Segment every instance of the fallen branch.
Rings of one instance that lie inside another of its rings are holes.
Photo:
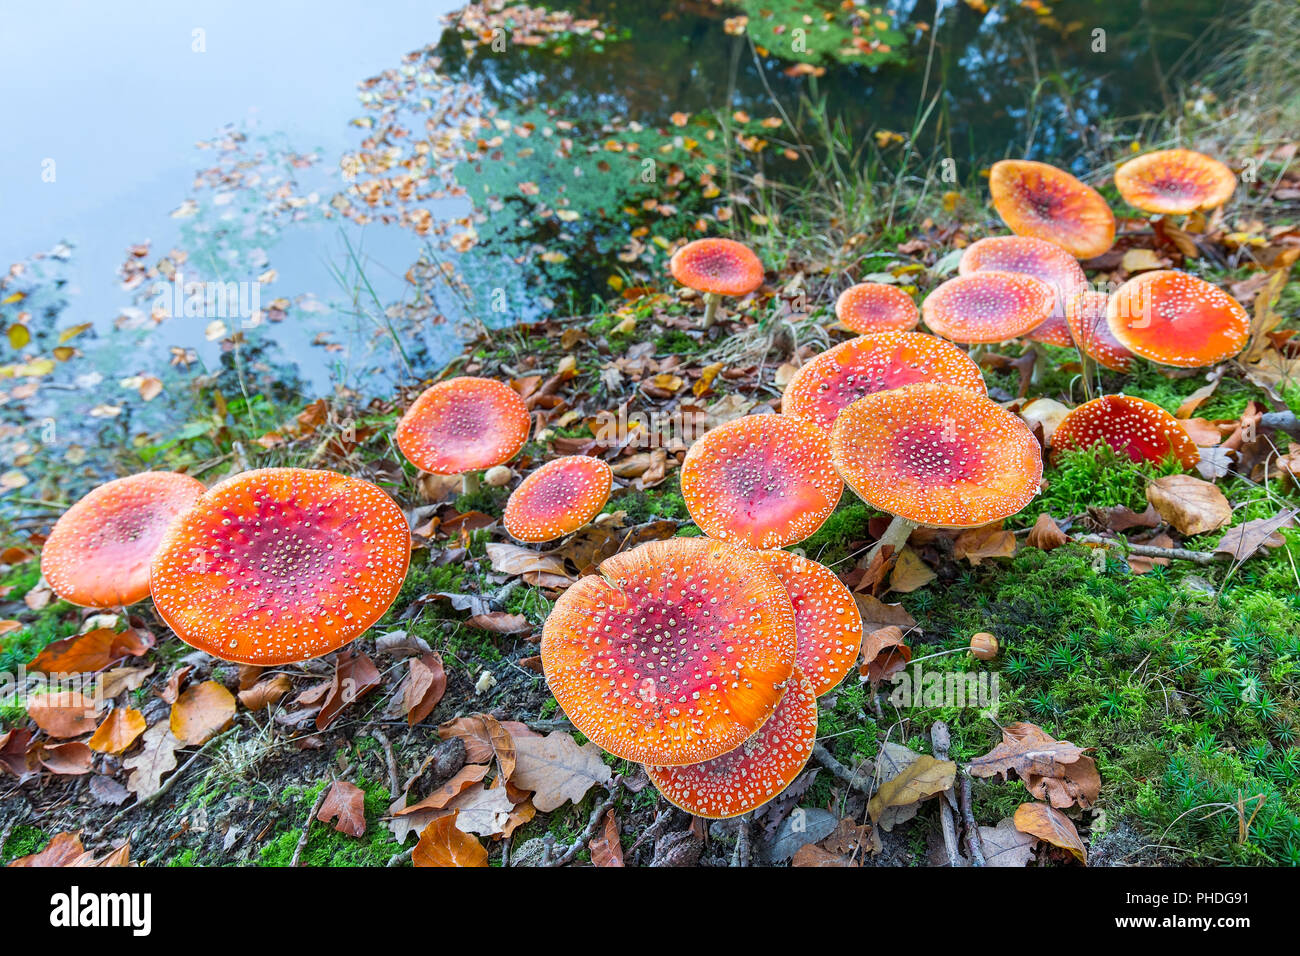
[[[939,794],[938,802],[940,807],[941,825],[947,859],[949,867],[959,867],[966,864],[959,851],[952,797],[949,790]],[[943,721],[935,721],[931,727],[931,739],[933,755],[936,760],[946,760],[951,742],[950,731]]]
[[[1189,561],[1201,565],[1207,565],[1230,558],[1231,554],[1216,552],[1204,552],[1178,548],[1168,548],[1132,543],[1116,538],[1110,538],[1099,535],[1085,535],[1074,539],[1076,543],[1087,545],[1097,545],[1116,548],[1140,557],[1160,558]]]
[[[390,794],[395,799],[406,791],[400,789],[401,784],[394,752],[392,745],[387,736],[377,728],[369,730],[370,735],[380,744],[385,753],[390,783]]]
[[[822,744],[816,743],[813,749],[813,756],[820,764],[831,772],[839,781],[869,797],[872,795],[871,779],[872,771],[864,771],[852,772],[835,758]]]
[[[1276,429],[1296,438],[1300,438],[1300,420],[1294,412],[1289,411],[1265,413],[1260,419],[1259,427]]]
[[[971,780],[968,774],[962,774],[959,787],[959,803],[965,830],[965,843],[973,866],[987,866],[982,846],[982,841],[973,814],[971,788]]]
[[[544,846],[540,866],[545,867],[556,867],[566,865],[594,838],[607,813],[613,808],[622,785],[622,777],[616,777],[609,786],[606,798],[596,805],[587,825],[572,844],[567,847],[557,856],[553,856],[554,848],[554,835],[548,832],[544,838]]]

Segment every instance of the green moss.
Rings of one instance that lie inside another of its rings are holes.
[[[809,557],[831,567],[848,557],[853,543],[869,540],[868,526],[871,519],[881,513],[870,508],[850,492],[846,491],[837,508],[816,533],[797,546]]]
[[[403,850],[382,822],[392,798],[386,788],[359,777],[355,782],[365,793],[364,804],[368,830],[361,838],[355,838],[338,832],[329,824],[313,822],[301,859],[302,866],[386,866],[389,859]],[[288,866],[301,836],[301,827],[295,827],[280,833],[261,848],[258,862],[264,866]],[[293,804],[290,816],[311,806],[330,781],[323,781],[310,788],[287,788],[281,796]]]
[[[4,845],[0,850],[0,863],[9,863],[16,859],[36,853],[44,849],[51,839],[51,835],[38,828],[25,824],[18,824],[14,828]]]
[[[1158,466],[1130,461],[1127,456],[1100,445],[1064,452],[1055,466],[1046,471],[1047,489],[1033,504],[1013,520],[1013,524],[1023,526],[1032,524],[1039,513],[1046,512],[1058,518],[1078,514],[1093,506],[1124,506],[1141,512],[1147,507],[1145,492],[1149,482],[1162,475],[1182,471],[1174,461]]]

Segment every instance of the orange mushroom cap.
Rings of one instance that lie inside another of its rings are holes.
[[[1052,288],[1040,280],[1026,274],[1000,271],[982,271],[949,279],[937,287],[923,302],[922,311],[925,323],[935,333],[953,341],[965,344],[997,343],[1022,336],[1043,324],[1053,312],[1055,299]]]
[[[110,481],[94,489],[69,508],[59,519],[41,551],[41,572],[53,591],[64,600],[77,606],[101,608],[130,605],[149,596],[149,566],[168,527],[194,504],[205,491],[202,483],[186,475],[168,472],[147,472]]]
[[[983,396],[950,385],[925,383],[870,395],[849,406],[837,419],[831,433],[831,449],[837,470],[849,485],[868,504],[902,518],[931,527],[975,527],[1014,515],[1028,505],[1038,491],[1042,472],[1041,450],[1023,420]]]
[[[1236,178],[1230,169],[1221,162],[1196,151],[1185,149],[1171,149],[1152,152],[1127,161],[1118,167],[1114,176],[1115,185],[1127,203],[1143,211],[1160,214],[1182,214],[1215,208],[1225,204],[1235,190]]]
[[[321,656],[355,639],[383,615],[399,593],[409,564],[411,538],[402,509],[375,484],[328,471],[291,468],[271,468],[242,472],[212,487],[167,533],[151,568],[151,588],[155,606],[166,623],[188,644],[220,658],[241,663],[274,666]]]
[[[1237,355],[1245,346],[1250,335],[1250,316],[1237,301],[1217,286],[1189,274],[1174,270],[1156,270],[1137,275],[1123,284],[1109,300],[1107,314],[1109,328],[1119,342],[1135,354],[1164,365],[1189,368],[1208,366]]]
[[[1107,318],[1109,297],[1105,292],[1086,290],[1081,291],[1067,303],[1066,316],[1072,337],[1082,351],[1104,367],[1116,372],[1125,373],[1131,371],[1135,357],[1132,352],[1123,346],[1111,331]]]
[[[517,540],[532,542],[549,541],[576,530],[591,521],[601,510],[609,499],[612,486],[612,470],[606,462],[590,456],[567,456],[552,460],[527,476],[509,497],[503,516],[505,528]]]
[[[945,382],[984,395],[988,392],[980,368],[965,352],[949,342],[931,335],[911,332],[887,332],[859,336],[823,352],[799,368],[786,386],[782,406],[782,413],[811,421],[828,430],[843,408],[868,394],[908,384],[930,381]]]
[[[839,321],[847,328],[857,333],[868,333],[912,330],[919,322],[919,312],[912,298],[900,288],[882,283],[860,283],[849,287],[840,294],[835,305],[835,313]]]
[[[692,518],[707,536],[749,548],[766,549],[796,543],[815,533],[834,510],[844,489],[831,461],[826,432],[813,423],[789,416],[769,414],[737,418],[705,433],[691,447],[682,463],[680,479],[681,494]]]
[[[770,801],[787,788],[801,772],[813,752],[817,726],[817,702],[810,683],[796,668],[771,718],[755,734],[734,750],[716,758],[689,766],[667,767],[647,765],[645,769],[651,781],[668,801],[694,815],[708,819],[731,818],[750,811]]]
[[[1051,165],[1027,160],[1003,160],[994,164],[990,172],[990,190],[994,207],[1012,232],[1053,242],[1077,258],[1086,259],[1098,256],[1110,249],[1115,238],[1115,217],[1103,197],[1096,191],[1068,173]]]
[[[701,292],[732,296],[746,295],[762,285],[764,274],[762,263],[748,247],[737,241],[721,238],[705,238],[690,242],[678,249],[670,261],[670,270],[674,278],[683,285]]]
[[[796,666],[813,684],[814,694],[819,697],[835,688],[854,667],[863,640],[863,624],[853,596],[845,584],[827,567],[790,551],[771,550],[760,552],[780,579],[790,595],[796,617],[797,649]]]
[[[1089,447],[1100,442],[1136,461],[1162,462],[1172,455],[1186,468],[1194,467],[1199,460],[1199,449],[1179,420],[1157,405],[1141,398],[1119,394],[1098,397],[1071,410],[1060,422],[1052,437],[1052,459],[1055,463],[1066,450]]]
[[[1086,276],[1075,258],[1056,244],[1030,236],[1012,236],[990,237],[976,241],[965,250],[959,263],[959,275],[991,270],[1027,274],[1048,284],[1055,294],[1055,306],[1047,321],[1025,335],[1031,340],[1068,348],[1075,346],[1066,318],[1066,302],[1087,284]]]
[[[396,426],[396,441],[403,454],[417,467],[426,472],[451,475],[486,469],[509,461],[527,442],[531,424],[528,410],[520,396],[509,385],[490,379],[475,377],[457,377],[436,384],[425,390],[408,409]]]
[[[549,688],[571,722],[598,746],[623,759],[675,767],[712,759],[737,748],[769,719],[793,670],[796,652],[795,614],[789,596],[778,578],[758,554],[705,538],[677,538],[645,544],[605,559],[597,573],[582,578],[560,596],[544,626],[540,653]]]

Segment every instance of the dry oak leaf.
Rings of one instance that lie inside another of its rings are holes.
[[[984,526],[969,529],[960,533],[954,541],[954,556],[959,560],[966,557],[973,565],[978,565],[985,559],[1001,557],[1013,557],[1016,549],[1016,541],[1013,533],[1003,529],[1001,521]]]
[[[147,729],[146,721],[141,711],[131,708],[115,708],[108,715],[88,742],[90,749],[100,753],[119,754],[129,748]]]
[[[27,714],[47,736],[60,739],[79,736],[94,731],[97,724],[95,703],[78,692],[68,691],[59,691],[35,697],[29,704]]]
[[[1286,541],[1278,532],[1283,528],[1296,527],[1295,514],[1288,513],[1268,518],[1255,519],[1232,527],[1226,531],[1214,549],[1216,553],[1220,552],[1229,554],[1238,561],[1245,561],[1263,547],[1281,547]]]
[[[598,867],[624,867],[623,851],[620,839],[620,828],[613,809],[606,812],[602,826],[588,843],[592,865]]]
[[[802,846],[794,854],[791,864],[794,867],[806,868],[821,867],[850,868],[857,866],[851,859],[825,849],[815,844],[810,843]]]
[[[936,578],[935,572],[931,570],[911,548],[904,547],[898,555],[890,576],[890,590],[902,593],[909,593],[927,585]]]
[[[557,731],[543,737],[527,737],[515,740],[517,763],[509,781],[519,789],[535,791],[531,801],[538,811],[547,812],[555,810],[568,800],[578,804],[593,786],[607,784],[613,775],[610,767],[603,762],[601,749],[591,741],[580,747],[571,735]]]
[[[177,766],[175,751],[181,744],[172,734],[167,722],[161,721],[144,733],[142,750],[124,761],[123,767],[132,771],[127,780],[127,788],[136,793],[139,799],[145,799],[157,792],[162,786],[162,777]]]
[[[1063,532],[1050,514],[1045,512],[1039,515],[1034,525],[1029,532],[1026,539],[1026,545],[1046,551],[1050,551],[1067,543],[1071,540],[1069,536]]]
[[[84,848],[77,833],[60,833],[53,837],[47,846],[39,852],[16,859],[10,863],[8,867],[31,867],[50,868],[71,866],[84,855]]]
[[[1187,475],[1177,474],[1160,477],[1146,487],[1146,495],[1149,502],[1167,522],[1183,535],[1189,536],[1201,534],[1218,528],[1230,521],[1232,514],[1231,505],[1221,491],[1212,483]]]
[[[349,648],[339,655],[333,679],[316,720],[317,730],[324,730],[333,722],[345,707],[364,696],[381,682],[380,672],[366,655]]]
[[[903,641],[903,634],[898,626],[890,625],[872,631],[865,636],[860,653],[859,675],[867,679],[873,686],[891,678],[896,673],[906,667],[911,658],[911,650]]]
[[[969,762],[964,769],[973,776],[983,778],[999,775],[1005,780],[1012,770],[1027,783],[1031,778],[1044,777],[1065,778],[1067,765],[1077,763],[1084,755],[1084,750],[1067,741],[1057,741],[1033,724],[1022,722],[1003,727],[1003,741],[986,754]]]
[[[870,633],[875,630],[891,625],[899,627],[905,632],[916,626],[916,620],[899,604],[888,604],[869,594],[854,594],[855,599],[863,625],[864,633]]]
[[[201,745],[229,726],[235,716],[237,708],[235,697],[222,685],[210,680],[188,688],[172,706],[170,717],[170,729],[175,738],[184,746]]]
[[[457,827],[465,832],[486,836],[493,836],[503,833],[515,808],[505,785],[490,788],[480,787],[467,789],[447,804],[447,809],[454,812]]]
[[[56,775],[82,775],[90,772],[93,755],[89,747],[84,742],[68,742],[60,744],[38,746],[36,755],[42,766]]]
[[[979,826],[979,835],[987,865],[997,867],[1025,867],[1033,857],[1036,838],[1032,835],[1018,830],[1014,820],[1009,817],[1000,821],[996,827]]]
[[[868,804],[867,810],[873,821],[888,831],[894,823],[886,817],[885,811],[891,808],[910,806],[953,787],[957,767],[954,761],[939,760],[929,755],[920,755],[893,777],[882,784]]]
[[[427,718],[444,696],[447,684],[447,678],[440,654],[432,651],[419,657],[412,657],[408,664],[408,673],[404,688],[402,707],[405,713],[410,727]]]
[[[364,804],[365,792],[354,784],[343,781],[333,781],[315,819],[325,823],[334,822],[334,830],[358,838],[366,833],[366,824]]]
[[[106,700],[110,700],[125,692],[133,691],[141,687],[144,683],[156,670],[156,665],[151,664],[143,668],[127,667],[120,667],[111,669],[103,673],[103,688],[102,697]]]
[[[1025,803],[1018,807],[1013,818],[1015,827],[1022,832],[1069,851],[1082,863],[1086,865],[1087,851],[1072,821],[1058,810],[1044,803]]]
[[[278,674],[258,681],[251,686],[238,692],[238,701],[248,710],[259,711],[275,705],[292,690],[292,683],[287,674]]]
[[[440,739],[459,737],[466,744],[466,761],[473,763],[488,762],[495,756],[502,776],[509,780],[514,771],[516,757],[515,750],[515,740],[525,737],[535,737],[540,736],[521,722],[513,721],[500,722],[490,715],[479,713],[449,721],[439,726],[438,731]]]
[[[477,839],[456,827],[455,814],[449,814],[433,821],[422,832],[412,855],[412,864],[416,867],[485,867],[489,864],[487,851]]]
[[[103,670],[116,661],[129,656],[140,657],[154,645],[154,638],[149,632],[137,629],[128,629],[118,633],[109,628],[98,628],[84,634],[71,637],[50,644],[27,665],[28,671],[46,673],[93,673]]]
[[[404,816],[428,810],[440,810],[446,807],[467,788],[483,780],[489,769],[485,764],[467,764],[430,795],[417,803],[397,810],[394,816]]]

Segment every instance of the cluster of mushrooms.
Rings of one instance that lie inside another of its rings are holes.
[[[666,799],[702,818],[732,817],[760,807],[791,783],[813,753],[818,700],[854,670],[864,632],[853,595],[831,570],[788,548],[815,533],[838,505],[845,483],[867,504],[893,516],[869,560],[890,560],[918,527],[958,529],[982,526],[1017,514],[1039,491],[1043,465],[1040,445],[1022,418],[989,399],[981,368],[962,347],[1020,340],[1076,347],[1087,362],[1126,372],[1135,357],[1195,368],[1236,355],[1246,343],[1249,321],[1242,307],[1216,287],[1179,271],[1144,272],[1110,296],[1089,290],[1079,261],[1110,249],[1116,219],[1100,195],[1064,171],[1033,161],[1002,161],[990,172],[993,204],[1014,235],[982,239],[965,249],[957,276],[939,285],[918,308],[906,293],[890,285],[858,283],[838,296],[835,316],[856,336],[806,362],[785,388],[781,413],[742,417],[712,429],[692,445],[681,466],[681,491],[692,519],[705,535],[651,542],[615,555],[561,594],[544,626],[541,655],[548,686],[575,728],[612,754],[641,764]],[[382,616],[396,597],[407,571],[412,540],[403,511],[377,485],[328,471],[274,468],[241,472],[209,488],[185,475],[151,472],[113,481],[94,490],[62,516],[44,547],[41,568],[53,590],[71,603],[94,607],[124,606],[151,596],[160,615],[182,640],[222,659],[271,667],[324,655],[357,638]],[[416,399],[395,428],[398,448],[421,471],[467,478],[513,459],[530,436],[530,414],[507,383],[461,376],[433,384]],[[506,531],[522,542],[544,542],[575,531],[601,513],[612,491],[613,472],[600,458],[568,455],[527,474],[510,495],[503,518]],[[1177,420],[1151,403],[1119,394],[1097,397],[1066,414],[1053,435],[1053,454],[1102,441],[1136,460],[1174,457],[1190,468],[1198,449]],[[1215,208],[1231,195],[1234,177],[1221,163],[1186,149],[1146,155],[1119,167],[1115,182],[1129,204],[1168,215]],[[763,284],[764,268],[751,249],[730,239],[688,242],[671,259],[673,277],[706,297],[705,325],[713,323],[721,296],[746,296]],[[913,331],[922,319],[933,335]]]

